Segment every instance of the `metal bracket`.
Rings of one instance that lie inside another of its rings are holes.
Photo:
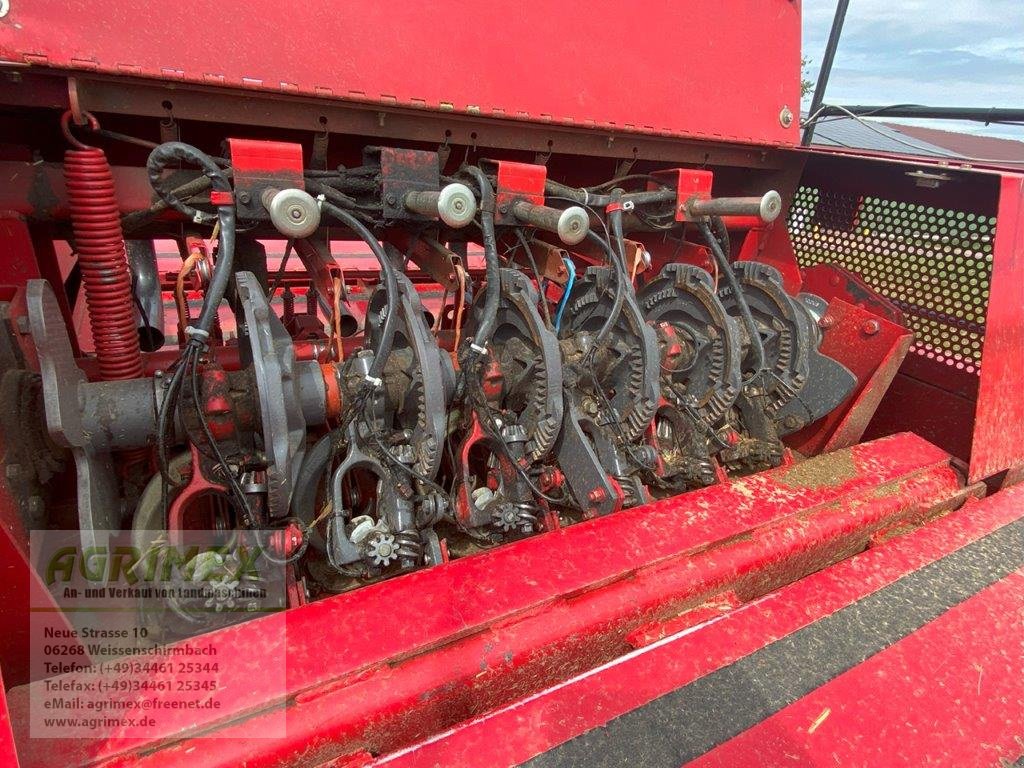
[[[79,389],[86,381],[86,375],[77,365],[59,304],[49,283],[44,280],[32,280],[27,283],[26,297],[30,328],[36,348],[42,378],[44,405],[48,429],[55,441],[70,448],[76,464],[78,511],[83,547],[97,546],[96,531],[119,529],[121,516],[117,479],[111,453],[93,448],[91,436],[84,429]]]
[[[255,275],[250,272],[239,272],[236,277],[238,296],[243,308],[252,352],[253,368],[259,399],[264,447],[267,457],[267,503],[271,517],[279,518],[288,515],[294,480],[304,456],[307,424],[303,415],[299,374],[292,339],[276,314],[271,309]]]

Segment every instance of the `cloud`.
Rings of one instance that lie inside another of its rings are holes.
[[[1020,0],[853,0],[850,4],[826,98],[833,103],[860,104],[922,103],[932,106],[1024,106],[1024,3]],[[835,9],[835,0],[803,0],[804,55],[811,58],[810,77],[816,79]],[[970,124],[946,124],[949,129],[1024,139],[1024,128]]]

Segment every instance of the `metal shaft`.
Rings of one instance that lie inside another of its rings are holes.
[[[691,217],[697,218],[709,216],[755,216],[766,222],[774,221],[781,211],[781,197],[778,192],[770,191],[761,197],[732,197],[710,198],[705,199],[695,198],[689,201],[686,206],[687,212]]]
[[[524,201],[513,204],[513,214],[520,222],[557,234],[564,244],[574,245],[582,241],[586,236],[589,230],[589,216],[583,208],[575,206],[562,210],[545,206],[534,205]]]
[[[912,104],[904,105],[853,105],[840,107],[826,106],[821,113],[821,116],[844,115],[848,112],[858,116],[868,116],[929,119],[963,120],[987,123],[1010,122],[1024,122],[1024,108],[999,108],[935,107]]]
[[[835,56],[841,36],[849,3],[849,0],[838,0],[836,11],[812,98],[809,110],[809,115],[813,116],[822,105]],[[806,146],[810,145],[814,132],[814,123],[810,122],[805,129],[802,138],[802,144]]]

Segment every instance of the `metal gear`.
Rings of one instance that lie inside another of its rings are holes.
[[[399,557],[398,548],[395,543],[395,537],[391,534],[379,534],[371,538],[367,546],[368,556],[376,566],[385,567],[389,565]]]
[[[516,531],[523,533],[531,533],[536,529],[537,515],[523,505],[519,505],[505,502],[492,505],[491,516],[493,525],[504,533],[510,533]]]

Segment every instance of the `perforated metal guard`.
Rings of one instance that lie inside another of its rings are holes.
[[[799,188],[789,214],[788,224],[796,256],[802,266],[832,262],[860,275],[869,285],[900,307],[916,337],[911,351],[970,373],[979,372],[992,264],[995,217],[871,197],[861,198],[810,187]]]

